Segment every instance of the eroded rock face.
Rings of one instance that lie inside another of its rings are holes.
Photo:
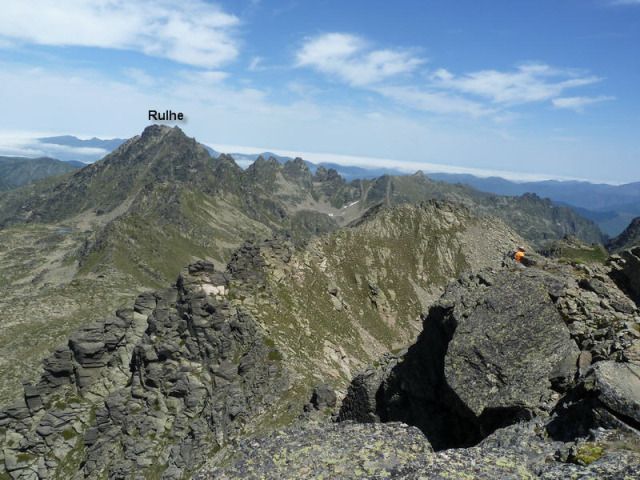
[[[247,273],[240,267],[229,273],[216,272],[211,263],[199,262],[184,270],[174,287],[139,296],[132,310],[121,310],[116,315],[81,330],[44,362],[44,372],[37,386],[25,385],[25,400],[0,412],[0,425],[5,429],[4,468],[13,479],[54,478],[182,478],[204,462],[254,417],[274,402],[287,386],[287,375],[274,348],[251,315],[227,297],[242,288]],[[254,262],[249,259],[242,264],[251,266]]]

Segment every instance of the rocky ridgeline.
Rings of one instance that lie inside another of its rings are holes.
[[[295,478],[318,475],[349,478],[639,478],[640,474],[640,321],[636,306],[609,276],[611,270],[603,266],[569,266],[538,260],[538,266],[516,269],[514,265],[467,275],[452,284],[423,318],[423,330],[414,346],[396,355],[387,355],[354,379],[336,417],[338,424],[320,427],[308,422],[266,437],[242,441],[197,478]],[[401,424],[418,427],[426,437],[420,443],[415,430]]]
[[[288,380],[278,352],[240,300],[245,285],[254,289],[260,284],[261,253],[249,243],[235,255],[226,273],[217,272],[211,263],[197,262],[184,270],[172,288],[138,296],[132,310],[120,310],[114,316],[80,330],[44,361],[44,371],[37,385],[25,385],[23,400],[0,412],[3,474],[15,479],[82,478],[183,478],[243,429],[253,417],[263,412],[287,387]],[[271,251],[287,250],[274,240]]]

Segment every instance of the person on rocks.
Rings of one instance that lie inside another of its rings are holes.
[[[525,256],[525,249],[522,247],[518,247],[516,251],[513,256],[514,260],[518,263],[521,263]]]

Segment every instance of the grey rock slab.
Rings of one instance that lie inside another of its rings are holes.
[[[629,363],[618,363],[610,361],[596,363],[593,368],[593,373],[595,381],[594,387],[598,392],[598,396],[599,400],[616,413],[632,419],[640,425],[640,365]]]
[[[552,393],[550,379],[571,377],[576,374],[579,351],[570,337],[569,331],[550,298],[544,284],[537,279],[514,273],[500,276],[493,285],[475,295],[462,294],[462,302],[455,306],[447,321],[457,324],[446,353],[444,367],[446,381],[455,393],[477,417],[487,410],[516,408],[535,409]]]

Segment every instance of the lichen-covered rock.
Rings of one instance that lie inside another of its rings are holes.
[[[476,447],[433,452],[429,444],[417,429],[400,423],[370,424],[358,424],[343,422],[336,424],[311,423],[288,428],[263,437],[241,441],[237,446],[227,448],[213,459],[216,465],[205,468],[193,478],[198,480],[239,479],[257,480],[313,478],[426,480],[463,479],[491,480],[498,479],[557,479],[562,478],[609,479],[637,478],[640,473],[639,452],[602,443],[586,442],[571,446],[577,456],[563,460],[557,459],[557,452],[563,444],[546,441],[537,430],[539,425],[532,423],[520,424],[499,430]]]
[[[273,433],[263,438],[244,440],[216,460],[222,466],[204,470],[194,478],[199,480],[248,479],[261,479],[270,480],[312,478],[372,479],[393,478],[407,478],[419,471],[424,461],[433,450],[419,430],[399,423],[377,424],[357,424],[345,422],[338,424],[308,423]]]
[[[510,272],[496,277],[493,284],[476,290],[468,289],[464,283],[442,299],[442,303],[451,302],[452,307],[440,321],[453,330],[444,361],[445,380],[453,392],[475,416],[513,416],[518,410],[520,415],[529,416],[553,396],[551,381],[555,376],[575,377],[579,350],[570,337],[569,332],[548,294],[544,283],[528,272]],[[425,322],[434,321],[428,317]]]

